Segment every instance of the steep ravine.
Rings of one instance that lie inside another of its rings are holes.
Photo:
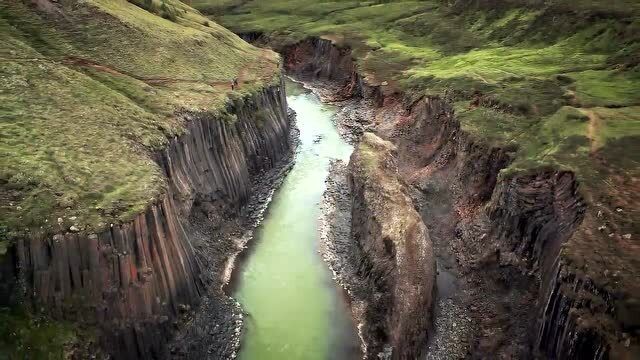
[[[289,153],[289,123],[283,82],[279,82],[228,106],[227,112],[234,115],[221,119],[206,113],[183,113],[187,129],[184,135],[171,139],[168,147],[154,156],[167,178],[167,190],[163,197],[127,224],[114,224],[98,234],[63,233],[50,237],[36,237],[19,240],[13,252],[23,297],[37,309],[45,309],[56,319],[74,321],[100,329],[98,337],[103,349],[116,358],[129,359],[166,357],[166,342],[179,315],[198,303],[210,285],[220,287],[222,274],[228,258],[240,250],[232,243],[194,244],[198,233],[203,233],[203,229],[195,229],[188,219],[197,214],[209,229],[218,229],[234,219],[251,194],[252,178],[272,168]],[[218,271],[212,276],[202,272],[212,266]],[[219,356],[230,356],[234,349],[229,349]],[[222,341],[232,334],[219,334]]]
[[[485,357],[509,358],[630,359],[640,353],[637,332],[638,304],[623,301],[625,295],[576,267],[564,245],[585,233],[584,218],[595,217],[581,194],[578,181],[572,172],[548,168],[512,173],[499,173],[512,162],[513,149],[490,145],[463,132],[450,104],[437,97],[412,98],[387,85],[369,83],[356,67],[349,49],[336,47],[329,40],[312,39],[277,49],[284,55],[286,70],[300,78],[328,83],[326,100],[350,101],[337,122],[358,137],[364,128],[372,129],[377,135],[366,135],[365,143],[373,143],[401,185],[406,213],[411,215],[411,226],[396,230],[386,217],[388,203],[364,186],[373,177],[364,170],[369,162],[357,154],[344,181],[350,181],[350,247],[340,248],[349,253],[343,258],[328,258],[334,273],[351,266],[360,288],[350,288],[356,319],[366,321],[359,329],[369,357],[412,358],[429,350],[428,358]],[[154,358],[170,356],[226,358],[236,356],[238,308],[221,290],[230,267],[229,261],[245,245],[231,240],[241,226],[235,221],[252,194],[252,181],[290,156],[289,123],[282,84],[277,84],[229,106],[230,117],[221,120],[205,113],[184,113],[188,131],[154,157],[167,179],[166,195],[128,223],[116,224],[98,234],[68,233],[21,239],[4,259],[2,278],[13,278],[7,272],[17,272],[20,280],[2,293],[18,292],[36,309],[45,308],[53,317],[99,327],[100,344],[117,358]],[[186,327],[184,346],[167,349],[166,342],[204,297],[208,310],[222,313],[215,327],[191,330],[201,322],[193,321]],[[432,300],[434,257],[441,273],[454,277],[455,291],[436,290],[437,294]],[[395,236],[407,236],[397,242],[384,234],[385,222]],[[261,34],[248,34],[245,38],[269,43]],[[202,336],[215,340],[213,344],[196,344]],[[417,212],[408,211],[410,194]],[[434,302],[436,318],[430,314]],[[424,317],[414,316],[423,309]],[[433,319],[433,330],[426,330]],[[206,297],[207,290],[216,296]]]
[[[396,143],[399,172],[414,188],[414,199],[432,236],[436,257],[456,279],[456,291],[446,299],[438,299],[436,308],[452,302],[459,320],[451,318],[435,319],[435,348],[430,345],[430,358],[449,358],[456,355],[478,357],[531,358],[537,355],[552,358],[581,359],[631,358],[638,352],[638,338],[633,333],[634,322],[623,317],[638,318],[637,308],[624,300],[620,305],[614,300],[626,295],[614,293],[574,266],[562,245],[585,233],[583,218],[589,211],[579,189],[578,181],[572,172],[546,168],[533,169],[526,172],[499,173],[512,162],[513,150],[488,144],[464,132],[450,105],[438,97],[410,98],[388,86],[368,83],[357,71],[348,48],[336,48],[329,40],[311,39],[298,44],[276,49],[283,53],[288,70],[310,80],[331,81],[338,91],[333,91],[334,99],[361,98],[363,106],[355,111],[369,116],[369,123],[380,136]],[[268,37],[252,33],[249,38],[268,45]],[[458,350],[447,352],[447,346]]]

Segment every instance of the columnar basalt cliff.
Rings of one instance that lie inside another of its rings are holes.
[[[574,174],[566,171],[541,170],[531,175],[524,174],[504,179],[497,186],[487,209],[488,221],[494,224],[488,236],[502,246],[504,251],[514,253],[520,258],[528,261],[526,265],[540,270],[543,276],[550,271],[563,243],[567,240],[582,220],[586,206],[578,191],[578,186]]]
[[[596,285],[590,277],[567,263],[567,253],[562,251],[563,245],[572,239],[579,244],[587,206],[579,190],[578,182],[573,172],[543,168],[499,176],[500,170],[508,166],[511,160],[511,149],[488,146],[466,134],[460,127],[450,106],[438,98],[424,98],[410,108],[412,121],[405,122],[395,132],[400,148],[420,148],[422,152],[406,151],[401,162],[413,169],[412,179],[419,188],[424,182],[445,180],[458,208],[459,221],[456,227],[456,235],[463,248],[458,260],[476,265],[490,258],[498,264],[534,274],[532,280],[538,286],[537,315],[537,336],[529,336],[530,347],[550,357],[567,359],[602,358],[633,356],[637,339],[632,337],[632,327],[624,326],[623,316],[613,299],[628,296],[611,294],[605,287]],[[628,315],[638,310],[623,310]]]
[[[366,133],[351,159],[349,167],[349,183],[352,199],[351,233],[356,247],[357,276],[368,285],[368,295],[363,308],[356,310],[356,315],[362,323],[361,333],[366,346],[365,358],[373,359],[388,353],[394,359],[420,358],[427,337],[435,276],[435,262],[432,245],[426,227],[413,207],[407,188],[398,177],[394,146],[371,133]]]
[[[452,205],[450,217],[456,224],[449,235],[454,239],[450,246],[456,248],[456,261],[463,272],[474,274],[474,279],[482,278],[486,263],[493,263],[497,278],[505,279],[515,273],[531,294],[523,297],[529,304],[518,315],[506,320],[519,334],[510,334],[511,340],[486,350],[506,356],[530,356],[535,352],[551,358],[582,359],[632,358],[640,353],[636,322],[624,319],[638,319],[640,314],[631,294],[613,288],[605,281],[596,286],[597,268],[586,271],[576,266],[564,244],[580,247],[581,238],[598,231],[584,224],[588,213],[593,212],[581,194],[574,172],[546,167],[500,174],[514,159],[516,147],[505,147],[488,143],[463,130],[450,104],[440,97],[428,96],[417,99],[384,93],[380,84],[369,84],[354,69],[351,53],[347,50],[327,46],[324,40],[313,39],[285,49],[289,70],[324,80],[334,78],[346,89],[352,81],[358,85],[351,95],[372,99],[377,108],[373,113],[371,121],[376,123],[377,134],[397,144],[397,161],[401,176],[418,189],[435,184],[446,189]],[[354,210],[353,226],[356,239],[362,236],[362,222],[369,219],[356,220],[357,206]],[[417,203],[427,203],[422,212],[429,210],[429,197],[423,194]],[[488,328],[501,329],[494,321],[489,321]],[[314,71],[314,64],[321,64],[322,70]],[[381,330],[378,340],[388,334]],[[343,65],[344,71],[336,70]]]
[[[628,348],[630,344],[625,344],[628,338],[621,337],[622,332],[617,331],[615,323],[610,317],[615,311],[610,294],[597,288],[591,280],[580,278],[564,264],[556,263],[552,269],[553,273],[549,274],[551,279],[547,291],[542,298],[547,302],[541,303],[544,307],[538,337],[538,345],[549,358],[576,359],[621,359],[632,358],[633,354]],[[598,317],[598,322],[588,321],[594,314]]]
[[[283,55],[285,69],[290,73],[301,79],[309,81],[328,81],[333,85],[337,85],[337,90],[328,98],[332,100],[342,100],[357,97],[363,97],[382,100],[379,87],[368,87],[361,77],[353,60],[351,48],[335,46],[331,40],[320,38],[310,38],[295,44],[275,48]]]
[[[439,99],[425,98],[411,108],[414,123],[408,122],[398,129],[399,144],[426,149],[421,155],[411,151],[406,153],[404,163],[413,163],[418,170],[413,179],[419,187],[421,182],[430,181],[438,175],[449,181],[448,187],[454,197],[460,218],[455,232],[463,248],[460,258],[475,264],[485,261],[490,254],[497,264],[532,273],[538,288],[537,313],[537,336],[529,336],[530,346],[549,357],[569,359],[628,357],[637,352],[637,337],[632,336],[634,326],[625,325],[624,316],[638,316],[637,309],[617,306],[615,299],[628,299],[629,295],[596,283],[592,277],[568,263],[569,254],[562,245],[570,241],[578,245],[587,226],[583,222],[588,206],[580,193],[578,182],[573,172],[543,168],[499,176],[499,171],[510,164],[510,149],[494,147],[483,144],[462,131],[450,107]]]
[[[279,82],[228,106],[224,115],[204,113],[183,113],[187,132],[172,139],[166,149],[156,154],[155,158],[167,179],[166,193],[162,198],[128,223],[116,224],[97,234],[69,233],[19,240],[16,247],[20,276],[23,281],[26,300],[31,301],[36,309],[45,309],[56,318],[81,322],[99,327],[104,348],[116,358],[157,358],[163,356],[170,328],[180,312],[198,303],[208,284],[206,278],[201,272],[203,259],[195,254],[187,220],[193,207],[203,203],[232,215],[244,204],[250,194],[252,177],[262,171],[272,168],[288,151],[289,122],[287,114],[284,84]]]
[[[322,79],[339,82],[345,82],[350,80],[356,70],[353,62],[350,57],[350,50],[347,48],[340,49],[333,45],[330,40],[317,38],[313,38],[291,46],[285,47],[282,51],[287,69],[303,77],[307,77],[317,79]]]

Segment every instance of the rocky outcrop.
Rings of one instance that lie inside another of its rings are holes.
[[[638,309],[633,305],[620,307],[620,303],[635,303],[632,295],[605,286],[612,280],[596,281],[593,268],[588,274],[570,264],[574,248],[588,245],[582,238],[590,233],[583,221],[589,208],[579,190],[578,180],[573,172],[547,168],[540,168],[500,175],[500,171],[511,163],[511,149],[491,146],[463,131],[450,107],[441,99],[426,97],[411,105],[409,119],[389,135],[396,139],[403,164],[419,169],[413,179],[417,186],[434,181],[445,181],[457,208],[459,219],[456,229],[456,235],[462,243],[458,259],[465,266],[484,268],[487,261],[494,262],[504,269],[512,268],[533,275],[532,281],[537,289],[537,310],[529,320],[538,322],[528,340],[532,348],[550,358],[579,359],[633,358],[638,352],[638,338],[634,334],[634,326],[626,325],[625,316],[638,317]],[[611,250],[595,249],[597,257],[608,256]],[[601,264],[602,271],[614,272],[614,268]],[[562,250],[570,241],[573,248]],[[497,276],[514,276],[505,273]]]
[[[383,94],[379,86],[368,84],[358,71],[350,48],[346,46],[339,47],[332,41],[328,39],[312,37],[292,45],[282,46],[267,41],[266,44],[273,47],[283,55],[285,68],[287,72],[294,75],[298,78],[307,81],[328,81],[332,88],[337,87],[327,99],[334,101],[363,97],[377,101],[382,105]]]
[[[512,177],[505,177],[497,186],[487,211],[490,226],[487,238],[494,242],[501,252],[502,262],[535,271],[539,280],[537,336],[532,338],[538,351],[550,358],[567,359],[584,359],[633,358],[631,327],[624,326],[626,316],[637,316],[638,309],[627,311],[621,310],[619,304],[625,302],[607,287],[599,285],[593,278],[572,266],[568,260],[570,254],[562,247],[573,237],[580,236],[578,229],[583,222],[587,205],[578,190],[578,182],[572,172],[542,169],[530,174],[518,174]],[[613,269],[604,269],[605,273]]]
[[[489,146],[480,140],[473,137],[462,130],[450,104],[438,97],[427,96],[413,103],[408,107],[406,119],[403,123],[393,129],[387,136],[395,139],[398,144],[401,161],[410,167],[419,169],[424,172],[446,169],[450,178],[455,179],[456,185],[453,196],[463,201],[477,204],[489,200],[497,181],[499,171],[507,166],[511,160],[510,149]]]
[[[623,352],[616,351],[616,356],[610,353],[612,349],[610,340],[607,333],[615,334],[612,328],[616,325],[604,314],[611,313],[614,309],[611,305],[611,297],[606,292],[599,289],[589,279],[581,278],[574,273],[564,264],[558,264],[554,266],[547,292],[544,296],[543,309],[538,337],[538,346],[541,351],[550,358],[567,359],[623,359],[630,358],[627,350],[627,356],[623,356]],[[601,312],[597,320],[592,317],[594,312]],[[624,350],[630,344],[621,344],[620,349]]]
[[[637,340],[632,326],[625,326],[624,316],[638,316],[637,309],[627,307],[622,311],[619,304],[630,295],[613,293],[608,286],[598,285],[592,276],[570,265],[570,251],[562,247],[572,241],[576,247],[581,242],[583,222],[589,206],[580,194],[578,182],[573,172],[547,168],[540,168],[500,175],[500,171],[511,163],[512,149],[491,146],[463,131],[450,106],[440,99],[428,97],[410,105],[408,119],[389,136],[397,140],[401,161],[406,166],[419,169],[413,179],[418,188],[433,181],[445,182],[457,209],[459,218],[455,233],[463,245],[457,259],[464,266],[484,269],[487,261],[494,262],[506,271],[510,268],[533,275],[531,280],[537,290],[536,312],[532,312],[529,321],[538,321],[528,338],[529,346],[550,358],[575,359],[633,358]],[[497,277],[514,276],[503,273]]]
[[[194,205],[205,203],[230,215],[245,203],[250,193],[252,176],[272,167],[287,151],[289,126],[284,88],[281,82],[227,106],[224,116],[202,113],[183,113],[187,128],[184,135],[171,139],[165,150],[154,155],[156,160],[167,178],[166,195],[128,223],[112,225],[97,234],[69,233],[18,240],[15,250],[27,300],[34,304],[35,309],[48,311],[56,318],[96,325],[102,330],[101,341],[114,357],[121,359],[162,357],[171,325],[180,312],[198,303],[207,285],[190,239],[187,220]]]
[[[573,172],[549,170],[538,170],[530,174],[519,174],[509,178],[505,177],[497,186],[487,209],[488,219],[491,223],[489,238],[499,244],[503,252],[516,254],[518,258],[527,261],[522,266],[536,268],[543,275],[549,272],[559,254],[561,245],[566,241],[581,222],[585,211],[585,204],[578,191],[578,185]]]
[[[424,224],[414,208],[406,187],[398,177],[394,146],[371,133],[367,133],[352,156],[349,167],[349,181],[352,197],[352,235],[356,248],[357,276],[368,284],[369,293],[362,309],[356,309],[356,316],[362,323],[360,330],[365,346],[365,358],[376,358],[389,355],[394,359],[419,358],[425,346],[430,318],[435,272],[435,263],[431,241]]]
[[[556,253],[551,267],[544,267],[540,295],[540,313],[537,346],[546,355],[551,358],[574,359],[634,359],[640,357],[640,303],[639,298],[640,286],[637,282],[638,259],[634,254],[633,250],[615,238],[615,234],[609,231],[605,232],[595,229],[596,224],[602,224],[604,216],[593,212],[587,207],[583,221]]]
[[[284,56],[285,64],[287,71],[291,72],[302,78],[327,80],[342,83],[350,81],[355,74],[356,69],[353,61],[351,57],[351,50],[348,48],[339,48],[333,44],[330,40],[318,38],[311,38],[298,43],[280,49]]]

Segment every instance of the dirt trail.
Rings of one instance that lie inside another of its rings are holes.
[[[588,109],[580,109],[580,112],[589,118],[587,133],[587,137],[591,140],[591,153],[595,153],[598,148],[598,141],[597,137],[598,133],[598,128],[599,130],[601,120],[595,111]]]
[[[88,59],[76,57],[68,57],[61,61],[63,64],[75,66],[87,67],[114,75],[128,76],[151,85],[162,85],[181,82],[186,83],[195,83],[206,84],[213,87],[230,87],[232,79],[225,81],[206,81],[199,79],[172,78],[170,77],[145,77],[136,75],[129,72],[112,68]]]
[[[123,70],[119,70],[99,63],[89,59],[72,56],[70,56],[60,61],[62,64],[75,66],[88,67],[115,75],[125,75],[144,82],[150,85],[162,85],[174,83],[192,83],[205,84],[215,88],[222,87],[231,89],[231,85],[234,79],[215,81],[208,81],[200,79],[193,79],[166,77],[146,77],[137,75]],[[240,70],[235,78],[237,80],[238,86],[260,79],[261,76],[251,79],[252,72],[262,75],[260,71],[255,70],[250,66],[243,66]],[[269,51],[263,50],[260,57],[261,61],[265,61],[268,63]]]
[[[47,58],[29,57],[30,58],[20,57],[0,57],[1,61],[15,61],[32,62],[41,61],[61,64],[67,66],[73,66],[90,68],[113,75],[120,76],[127,76],[143,82],[149,85],[164,85],[174,83],[190,83],[205,84],[215,88],[225,87],[230,89],[233,79],[221,81],[209,81],[198,79],[192,79],[165,77],[145,77],[134,74],[127,71],[121,70],[105,65],[99,63],[89,59],[72,56],[68,56],[60,60]],[[246,83],[246,77],[247,68],[243,68],[238,75],[238,84]]]

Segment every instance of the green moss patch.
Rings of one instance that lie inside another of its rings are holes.
[[[640,104],[640,93],[639,89],[640,81],[640,72],[634,72],[624,73],[608,70],[589,70],[584,72],[566,74],[576,81],[569,88],[575,93],[575,97],[578,104],[583,107],[626,107]]]
[[[44,317],[31,315],[21,310],[15,309],[0,308],[0,359],[38,359],[53,360],[69,358],[70,351],[77,340],[76,335],[70,325],[53,321]]]

